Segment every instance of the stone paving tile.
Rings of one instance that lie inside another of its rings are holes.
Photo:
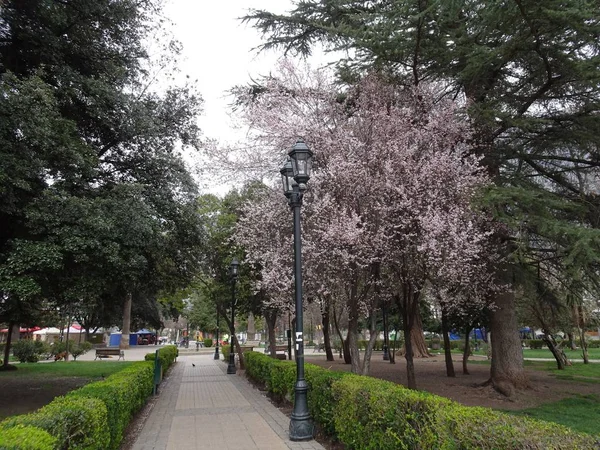
[[[161,389],[161,393],[132,450],[203,450],[207,449],[228,450],[247,450],[324,449],[317,441],[301,442],[291,442],[288,437],[289,418],[271,404],[267,397],[249,383],[242,375],[226,375],[226,365],[219,361],[214,361],[210,355],[181,356]]]

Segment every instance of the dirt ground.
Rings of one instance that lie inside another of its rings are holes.
[[[469,375],[462,375],[462,359],[456,355],[454,362],[456,378],[450,378],[446,376],[444,357],[441,355],[428,358],[415,359],[415,370],[418,389],[449,398],[465,405],[489,407],[497,409],[516,410],[537,406],[543,403],[554,402],[575,395],[600,394],[600,385],[582,382],[559,380],[549,372],[527,369],[527,374],[530,381],[530,389],[518,391],[514,397],[509,399],[498,393],[491,387],[482,385],[489,377],[490,369],[489,365],[477,364],[468,364]],[[382,360],[381,354],[375,354],[371,361],[371,367],[370,376],[406,385],[406,365],[404,357],[396,356],[396,365]],[[333,370],[350,371],[350,365],[343,364],[343,359],[338,359],[337,354],[334,362],[327,361],[322,357],[316,358],[306,354],[306,362],[318,365]]]
[[[14,377],[4,377],[0,379],[0,421],[9,416],[28,413],[34,411],[43,406],[49,403],[56,397],[65,394],[90,382],[88,379],[79,377],[29,377],[21,379]]]

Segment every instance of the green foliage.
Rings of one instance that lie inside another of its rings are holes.
[[[350,375],[333,384],[333,395],[336,403],[335,414],[335,428],[339,439],[353,448],[399,449],[428,448],[438,448],[442,446],[444,437],[439,434],[441,428],[437,412],[452,405],[448,400],[425,393],[409,390],[396,384],[367,377]]]
[[[68,396],[55,398],[52,402],[33,413],[9,418],[2,422],[2,426],[7,428],[20,425],[25,426],[33,426],[44,430],[57,439],[57,448],[63,449],[94,450],[107,450],[109,441],[109,435],[106,428],[107,414],[107,408],[100,399]]]
[[[178,350],[176,346],[172,345],[168,345],[162,347],[158,350],[159,358],[161,362],[161,366],[164,373],[167,371],[174,362],[178,355]],[[145,355],[145,361],[153,361],[157,358],[155,353],[149,353]]]
[[[542,349],[546,346],[545,345],[544,341],[540,339],[530,339],[525,341],[525,345],[529,347],[531,349]]]
[[[308,364],[305,367],[311,416],[323,432],[337,439],[348,449],[444,449],[448,450],[545,449],[591,449],[600,445],[600,436],[590,436],[577,433],[562,426],[528,419],[518,418],[488,409],[465,407],[447,399],[426,393],[410,390],[393,383],[372,378],[331,371]],[[246,374],[255,381],[264,384],[269,392],[280,398],[292,398],[295,378],[295,365],[291,362],[279,361],[257,352],[246,355]]]
[[[21,339],[14,344],[13,349],[13,353],[16,358],[22,363],[34,363],[39,361],[41,355],[45,350],[44,344],[41,342],[28,339]]]
[[[209,338],[205,338],[203,342],[205,347],[212,347],[213,343],[213,339]]]
[[[9,428],[0,427],[0,449],[5,450],[56,450],[57,439],[44,430],[31,426],[17,425]]]
[[[85,386],[68,394],[67,398],[91,398],[100,400],[104,404],[108,414],[106,422],[103,427],[108,439],[104,445],[103,449],[117,449],[123,437],[123,433],[133,416],[145,403],[147,398],[151,395],[153,388],[153,364],[148,362],[133,363],[134,364],[123,370],[118,372],[102,381],[92,383]]]
[[[74,345],[74,346],[69,348],[69,350],[75,361],[80,355],[81,355],[86,353],[91,350],[93,346],[90,342],[84,341]]]
[[[563,426],[521,417],[516,418],[510,415],[484,408],[463,406],[454,404],[452,408],[445,409],[442,413],[445,421],[445,426],[449,435],[448,439],[452,444],[451,448],[478,449],[486,450],[499,449],[513,450],[530,449],[542,450],[547,449],[592,449],[600,445],[600,437],[594,437],[578,433]]]
[[[227,361],[228,361],[230,352],[231,345],[222,345],[221,347],[221,351],[223,355],[224,360]]]

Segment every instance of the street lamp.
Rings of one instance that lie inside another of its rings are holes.
[[[215,347],[214,360],[218,360],[220,359],[219,350],[219,318],[218,305],[216,308],[216,342]]]
[[[234,319],[235,317],[235,286],[238,273],[239,262],[235,257],[230,264],[230,275],[232,283],[232,295],[231,316],[232,330],[230,347],[229,362],[227,370],[227,374],[236,374],[235,357],[234,347],[235,325]]]
[[[295,342],[297,373],[295,388],[295,400],[289,428],[290,440],[295,441],[313,440],[314,428],[308,408],[307,399],[308,386],[304,377],[303,317],[302,286],[301,245],[300,220],[300,208],[302,204],[302,197],[309,179],[312,166],[312,160],[313,154],[303,141],[298,140],[288,154],[289,157],[281,171],[284,194],[288,199],[289,204],[293,212],[294,232],[295,280],[295,293],[296,325]]]

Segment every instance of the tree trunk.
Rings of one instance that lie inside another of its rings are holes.
[[[269,310],[265,312],[265,319],[267,326],[269,346],[269,353],[272,358],[277,358],[275,348],[276,350],[276,343],[275,326],[277,319],[277,310]]]
[[[375,308],[371,311],[370,322],[370,338],[366,348],[362,366],[361,374],[367,376],[369,375],[370,371],[370,363],[372,355],[373,349],[375,345],[377,338],[376,323],[376,319]]]
[[[344,357],[348,351],[350,358],[351,372],[355,374],[361,374],[361,362],[358,347],[358,311],[356,310],[349,309],[348,332],[346,341],[344,343]]]
[[[494,300],[494,309],[490,312],[491,344],[491,353],[492,357],[490,375],[491,384],[497,391],[508,397],[513,396],[515,388],[523,388],[528,386],[528,381],[523,366],[522,349],[518,331],[518,326],[513,292],[504,292],[497,295]],[[512,283],[512,272],[503,275],[504,283]]]
[[[351,359],[348,345],[348,341],[343,338],[341,331],[339,327],[338,318],[334,308],[333,314],[334,326],[340,340],[341,347],[340,350],[340,358],[343,354],[345,364],[351,364]]]
[[[390,351],[389,352],[390,364],[395,364],[396,348],[397,338],[398,330],[395,330],[394,338],[392,347]]]
[[[330,333],[330,304],[328,298],[325,301],[325,306],[324,310],[322,314],[323,338],[324,342],[324,347],[326,354],[326,361],[334,361],[334,358],[331,346]]]
[[[4,350],[4,357],[3,366],[8,368],[9,364],[10,352],[12,341],[12,333],[15,322],[12,321],[8,323],[7,335],[7,339]]]
[[[557,363],[558,370],[564,370],[566,366],[571,365],[563,350],[559,348],[559,347],[552,335],[543,329],[544,335],[543,339],[549,349],[553,355]]]
[[[411,328],[410,340],[412,347],[413,354],[413,358],[427,358],[432,356],[428,349],[427,344],[424,337],[422,321],[418,305],[415,305],[416,309],[413,320],[413,324]],[[400,352],[402,353],[405,352],[408,339],[405,339],[404,349]]]
[[[581,305],[577,305],[575,308],[576,323],[579,336],[582,353],[584,364],[589,364],[588,348],[587,343],[585,337],[585,330],[584,332],[585,322],[584,312]]]
[[[447,315],[444,308],[442,308],[442,315],[441,319],[442,325],[442,330],[444,345],[444,350],[446,367],[447,377],[455,377],[455,373],[452,358],[450,345],[449,332],[447,320]]]
[[[569,332],[567,333],[568,343],[570,350],[576,350],[576,347],[575,342],[573,338],[573,333],[571,332]]]
[[[132,294],[128,293],[126,296],[123,312],[123,325],[120,342],[119,349],[129,349],[130,323],[131,319],[132,299]]]
[[[464,346],[462,363],[463,373],[465,375],[469,375],[468,366],[467,368],[468,360],[468,359],[470,355],[470,333],[473,328],[468,328],[466,331],[465,342],[465,346]]]
[[[411,337],[412,320],[410,320],[410,313],[408,310],[408,302],[405,301],[405,306],[402,310],[403,316],[403,324],[405,340],[405,351],[404,353],[407,365],[407,387],[411,389],[416,389],[416,379],[414,371],[414,366]]]

